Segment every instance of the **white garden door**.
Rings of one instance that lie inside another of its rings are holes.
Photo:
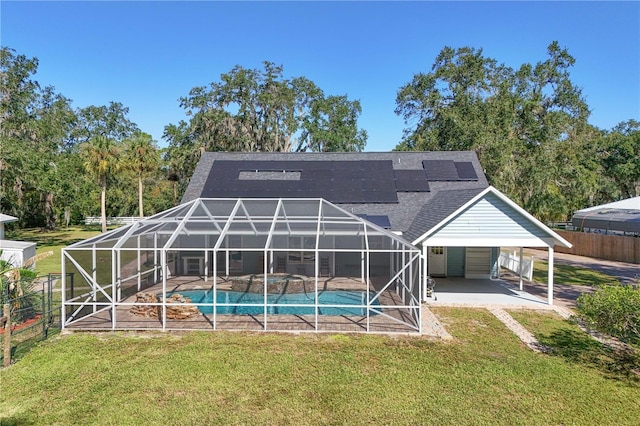
[[[430,276],[446,276],[446,247],[430,247],[428,253],[428,270]]]

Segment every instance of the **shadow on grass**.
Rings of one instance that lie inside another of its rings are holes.
[[[599,370],[606,377],[627,382],[636,385],[640,385],[640,353],[631,349],[627,350],[616,350],[597,341],[583,331],[562,329],[547,335],[538,336],[539,343],[552,349],[548,352],[554,356],[559,356],[571,362]]]
[[[556,264],[554,267],[554,282],[563,284],[592,286],[596,285],[616,283],[619,280],[615,277],[607,275],[601,272],[586,268],[582,268],[570,265]],[[535,268],[533,274],[534,281],[542,283],[547,283],[548,265],[545,263],[538,268]]]
[[[6,233],[8,239],[37,242],[39,247],[47,247],[66,246],[85,239],[92,235],[86,235],[87,233],[98,234],[100,231],[100,227],[82,226],[71,228],[62,228],[52,231],[39,228],[34,228],[22,230],[13,230]]]

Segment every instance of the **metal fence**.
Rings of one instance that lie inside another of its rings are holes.
[[[22,357],[37,343],[59,332],[61,323],[61,297],[59,289],[55,289],[61,274],[48,274],[50,275],[38,278],[34,289],[19,297],[5,300],[0,317],[0,341],[3,349],[0,358],[1,365],[6,366]]]

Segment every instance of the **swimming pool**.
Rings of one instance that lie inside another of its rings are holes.
[[[264,313],[264,294],[218,290],[216,294],[216,304],[247,304],[256,306],[216,306],[216,314],[260,315]],[[267,314],[296,315],[315,315],[314,298],[315,293],[298,293],[294,294],[267,294],[267,310]],[[327,290],[318,293],[318,302],[322,305],[367,305],[366,292],[360,291],[335,291]],[[353,307],[319,306],[319,315],[335,315],[366,316],[367,308]],[[213,292],[209,290],[187,290],[167,293],[167,298],[177,293],[191,299],[192,303],[213,303]],[[203,314],[213,314],[213,306],[197,306]],[[380,306],[377,298],[371,305]],[[311,305],[313,306],[280,306],[278,305]],[[369,315],[376,315],[376,311],[372,310]],[[370,293],[372,298],[374,293]]]

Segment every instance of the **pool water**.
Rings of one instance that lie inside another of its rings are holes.
[[[264,313],[264,294],[218,290],[216,294],[216,304],[253,304],[257,306],[216,306],[216,314],[230,314],[259,315]],[[307,305],[314,305],[314,299],[315,293],[296,293],[294,294],[267,294],[267,304],[275,305],[267,307],[267,314],[310,315],[315,315],[315,306],[277,306],[286,304]],[[367,293],[360,291],[327,291],[318,292],[318,304],[331,305],[363,305],[367,303],[366,297]],[[325,315],[336,316],[340,315],[361,316],[366,316],[367,308],[353,307],[333,307],[319,306],[319,315]],[[186,290],[167,293],[168,298],[176,293],[190,299],[194,303],[213,303],[213,292],[209,290]],[[203,314],[213,314],[213,306],[197,306]],[[371,305],[380,306],[377,298]],[[371,310],[370,315],[376,315],[376,311]]]

